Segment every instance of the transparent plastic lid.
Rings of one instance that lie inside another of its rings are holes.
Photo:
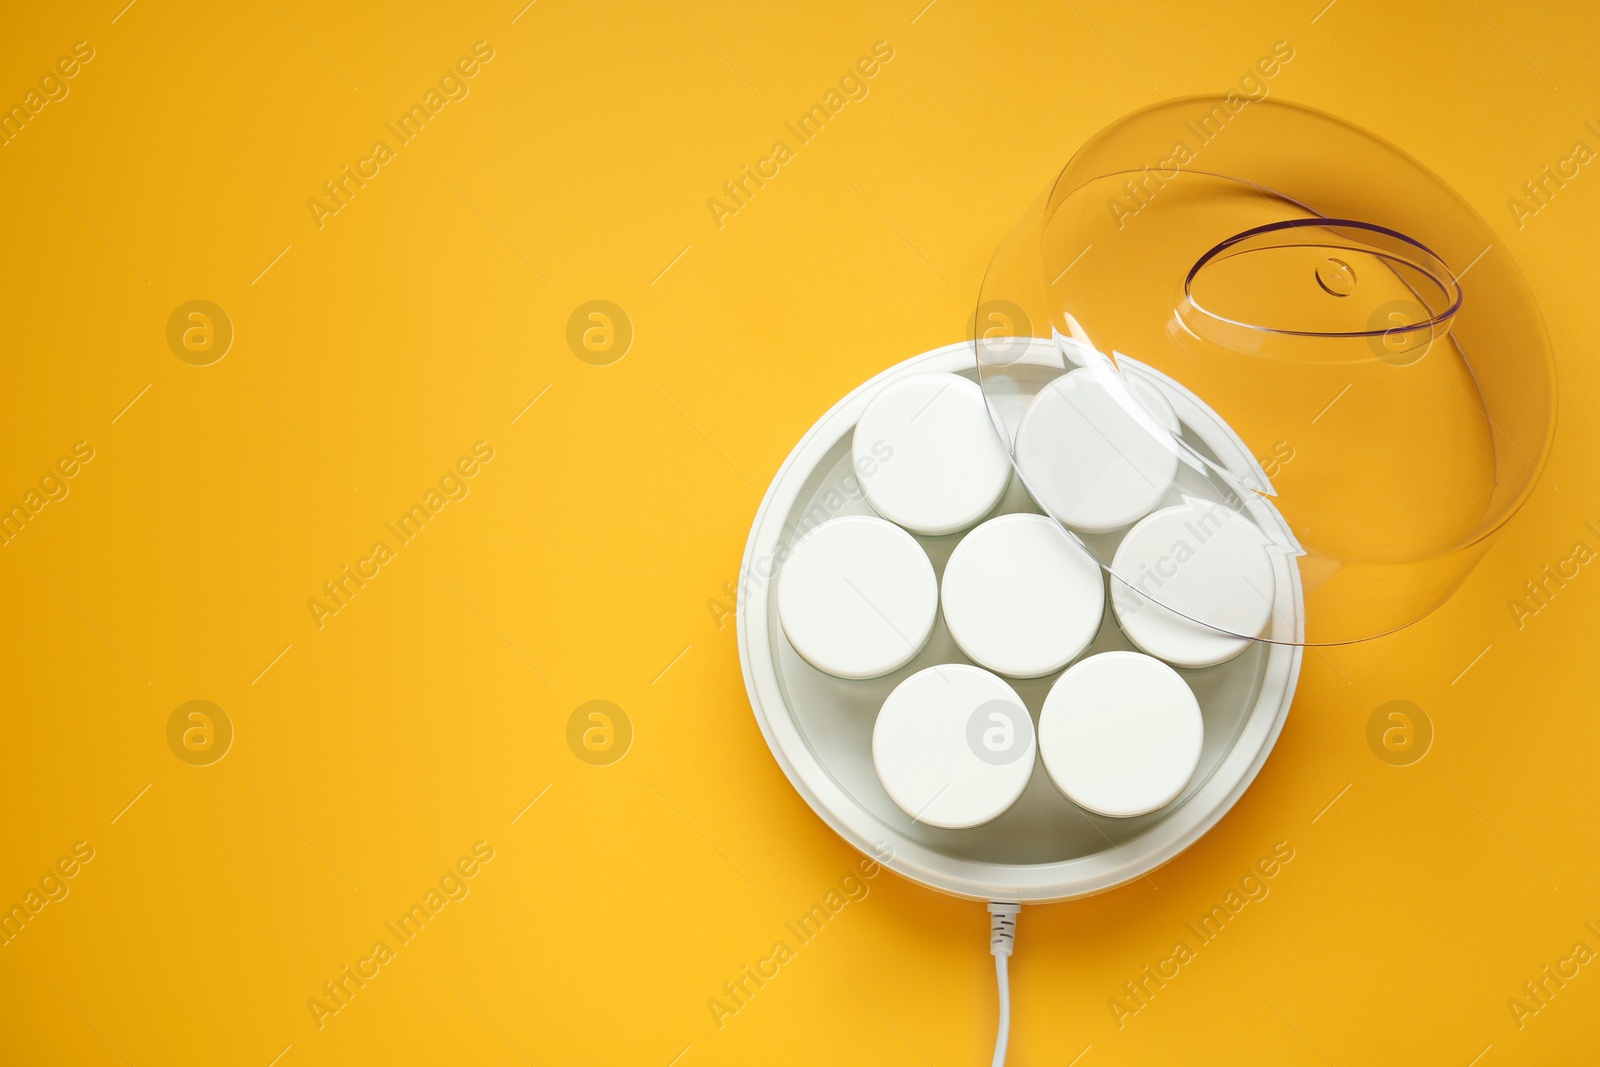
[[[1482,219],[1438,178],[1391,144],[1306,107],[1235,96],[1169,101],[1127,116],[1086,143],[1000,248],[985,277],[973,326],[980,380],[998,430],[1033,501],[1077,538],[1108,572],[1118,617],[1204,655],[1206,639],[1328,644],[1372,638],[1415,622],[1450,596],[1542,476],[1556,410],[1553,364],[1542,319],[1521,275]],[[1274,607],[1274,587],[1297,576],[1305,610],[1298,616]]]

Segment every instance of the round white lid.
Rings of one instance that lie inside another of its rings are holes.
[[[1172,668],[1148,656],[1128,651],[1113,651],[1089,657],[1065,671],[1047,696],[1040,715],[1039,746],[1047,772],[1061,792],[1078,805],[1101,815],[1130,818],[1164,807],[1179,795],[1198,766],[1204,727],[1198,702],[1186,682]]]
[[[1114,555],[1110,582],[1113,608],[1119,625],[1134,644],[1150,654],[1182,667],[1208,667],[1236,656],[1267,628],[1273,610],[1275,590],[1274,570],[1263,533],[1255,525],[1223,504],[1192,499],[1149,515],[1128,531]]]
[[[903,666],[918,654],[930,635],[937,613],[937,581],[930,560],[915,539],[898,527],[875,517],[855,515],[837,518],[819,525],[795,548],[780,570],[777,586],[777,613],[786,636],[802,658],[822,671],[844,678],[861,679],[880,676]]]
[[[947,664],[924,669],[906,679],[886,698],[874,725],[872,751],[876,772],[891,800],[917,822],[944,828],[966,828],[989,822],[1008,810],[1023,792],[1033,771],[1037,745],[1032,721],[1022,700],[1006,682],[986,670],[963,664]]]
[[[853,461],[866,499],[879,514],[915,532],[930,535],[949,534],[975,524],[997,504],[1010,479],[1010,461],[991,420],[979,384],[959,375],[940,372],[919,374],[888,384],[871,399],[856,425],[852,441]]]
[[[1122,529],[1150,511],[1169,492],[1177,472],[1177,446],[1164,429],[1165,414],[1152,415],[1141,400],[1119,384],[1120,399],[1100,380],[1102,371],[1085,367],[1052,380],[1038,392],[1020,422],[1016,442],[1017,463],[1025,481],[1042,508],[1068,526],[1095,533]],[[1140,406],[1137,415],[1123,404]]]
[[[989,670],[1019,678],[1040,677],[1061,669],[1087,647],[1101,625],[1106,595],[1100,565],[1051,518],[1031,514],[1012,514],[991,519],[967,534],[954,550],[942,574],[941,599],[943,615],[954,640],[966,655]]]

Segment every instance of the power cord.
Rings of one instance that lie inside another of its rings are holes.
[[[1012,954],[1017,917],[1021,907],[1018,903],[990,901],[988,905],[991,926],[990,951],[995,958],[999,1001],[999,1021],[992,1067],[1004,1067],[1006,1057],[1010,1025],[1010,999],[1008,959]]]

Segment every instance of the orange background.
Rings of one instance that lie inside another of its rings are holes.
[[[744,697],[731,618],[717,619],[762,490],[795,441],[839,396],[887,365],[963,336],[987,256],[1080,142],[1125,112],[1167,96],[1227,89],[1279,39],[1295,47],[1272,95],[1331,111],[1401,145],[1457,187],[1490,221],[1540,297],[1559,361],[1562,414],[1547,480],[1451,604],[1406,633],[1369,645],[1310,653],[1289,725],[1259,780],[1217,830],[1151,879],[1087,901],[1025,910],[1014,960],[1014,1063],[1589,1063],[1600,1047],[1600,966],[1586,965],[1519,1029],[1506,1002],[1600,927],[1594,644],[1600,583],[1587,566],[1519,629],[1507,602],[1582,540],[1600,549],[1595,360],[1600,179],[1586,168],[1520,229],[1506,202],[1581,140],[1600,150],[1594,6],[1475,2],[1185,5],[744,5],[692,0],[632,4],[372,5],[358,12],[277,0],[219,6],[112,2],[13,11],[0,45],[0,100],[19,102],[78,40],[95,53],[0,153],[7,214],[0,504],[19,504],[76,441],[95,453],[0,553],[5,677],[0,904],[19,903],[80,840],[94,853],[0,953],[0,1061],[32,1064],[641,1063],[985,1062],[996,1019],[983,909],[880,874],[740,1012],[717,1027],[706,1005],[852,869],[857,857],[806,808],[771,760]],[[1120,1030],[1106,1004],[1282,840],[1295,850],[1270,887]],[[720,229],[706,205],[880,40],[894,51],[855,100]],[[494,451],[448,505],[320,629],[307,605],[480,440]],[[307,205],[480,40],[494,57],[321,228]],[[322,1027],[307,1006],[481,840],[493,851],[450,903]],[[1395,698],[1423,708],[1436,736],[1420,763],[1391,767],[1367,747],[1368,717]],[[167,346],[168,317],[195,298],[223,308],[236,336],[220,362],[190,366]],[[568,349],[568,316],[594,298],[624,308],[635,337],[621,360],[597,367]],[[168,747],[168,719],[190,699],[219,705],[235,732],[222,760],[194,767]],[[595,767],[568,748],[568,717],[595,698],[623,708],[634,737],[621,760]]]

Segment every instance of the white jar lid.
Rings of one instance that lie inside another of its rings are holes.
[[[1100,565],[1051,518],[1032,514],[1010,514],[989,520],[966,535],[953,552],[945,568],[941,588],[942,611],[952,637],[965,654],[984,667],[1011,677],[1030,678],[1054,673],[1080,654],[1094,638],[1104,614],[1105,592]]]
[[[1138,523],[1125,535],[1112,560],[1111,597],[1116,619],[1129,639],[1142,650],[1178,666],[1196,668],[1214,665],[1236,656],[1267,628],[1273,609],[1276,587],[1265,536],[1249,520],[1221,503],[1192,500],[1155,512]]]
[[[881,706],[874,728],[872,750],[878,777],[893,802],[919,823],[944,828],[966,828],[989,822],[1008,810],[1024,791],[1034,767],[1037,745],[1032,721],[1022,700],[1006,682],[986,670],[963,664],[946,664],[921,670],[900,683]]]
[[[820,525],[794,549],[779,571],[776,608],[784,632],[799,655],[820,670],[843,678],[860,679],[880,676],[901,667],[918,654],[931,633],[937,613],[937,583],[933,567],[922,547],[907,532],[877,517],[855,515],[836,518]]]
[[[1154,811],[1175,800],[1193,775],[1201,753],[1203,723],[1198,701],[1182,677],[1164,663],[1136,652],[1114,651],[1089,657],[1065,671],[1047,696],[1040,715],[1039,746],[1047,772],[1061,792],[1078,805],[1100,815],[1129,818]]]
[[[998,503],[1010,479],[1010,461],[998,436],[978,384],[959,375],[939,372],[915,375],[886,385],[869,403],[857,423],[852,440],[853,461],[866,499],[879,514],[914,532],[931,535],[949,534],[975,524]]]
[[[1163,414],[1151,415],[1142,399],[1129,389],[1121,390],[1123,399],[1140,407],[1138,414],[1129,411],[1100,379],[1102,375],[1116,376],[1115,370],[1083,368],[1051,380],[1033,399],[1019,426],[1016,443],[1017,464],[1029,488],[1043,509],[1068,526],[1094,533],[1115,531],[1132,523],[1155,507],[1171,488],[1177,471],[1177,453]]]

